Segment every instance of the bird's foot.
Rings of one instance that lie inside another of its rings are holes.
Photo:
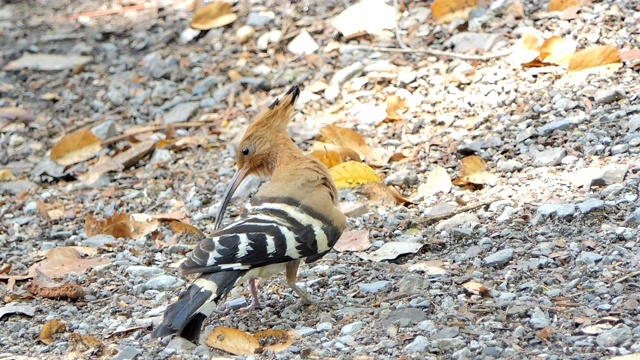
[[[240,313],[244,313],[258,309],[261,309],[262,307],[260,303],[256,301],[252,301],[251,304],[245,307],[243,307],[237,310]]]

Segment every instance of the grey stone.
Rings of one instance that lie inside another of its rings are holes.
[[[135,265],[127,268],[126,273],[132,277],[138,278],[139,277],[146,278],[163,273],[162,269],[158,268],[159,267],[149,266]]]
[[[102,140],[112,137],[116,135],[116,129],[114,121],[106,121],[93,127],[91,131],[96,137]]]
[[[486,356],[495,358],[499,358],[501,356],[503,349],[498,347],[485,347],[482,351],[482,355],[486,357]]]
[[[332,326],[333,325],[329,322],[322,322],[316,325],[316,331],[320,332],[325,331],[331,330]]]
[[[17,195],[24,191],[28,191],[34,189],[38,187],[34,182],[27,180],[15,180],[17,181],[4,182],[0,183],[0,193],[9,193],[13,195]]]
[[[613,155],[617,155],[625,153],[629,151],[629,145],[625,144],[620,144],[613,146],[611,149],[611,154]]]
[[[635,132],[635,131],[640,129],[640,116],[634,116],[628,121],[627,126],[627,128],[629,132]]]
[[[523,164],[516,160],[511,160],[499,160],[497,164],[497,167],[498,171],[503,172],[512,172],[520,170],[523,168]]]
[[[630,222],[635,222],[636,224],[640,224],[640,207],[639,207],[635,209],[633,213],[626,218],[624,222],[625,225],[632,223]]]
[[[192,91],[192,95],[197,96],[201,95],[207,92],[214,86],[219,83],[224,82],[224,78],[216,76],[208,76],[200,82],[193,87]]]
[[[272,30],[270,31],[265,33],[260,36],[256,42],[256,46],[260,49],[263,50],[267,49],[268,45],[272,43],[276,42],[280,40],[282,36],[282,32],[279,30]]]
[[[433,340],[443,339],[448,338],[453,338],[459,335],[459,328],[457,327],[446,327],[434,334],[431,338]]]
[[[544,313],[541,309],[536,307],[537,308],[534,308],[530,317],[530,322],[531,326],[535,329],[543,329],[547,327],[549,325],[550,321],[547,314]]]
[[[87,64],[94,59],[90,56],[68,55],[40,54],[33,54],[25,53],[19,58],[8,63],[3,69],[10,71],[20,70],[25,68],[42,71],[57,71],[67,69],[71,69],[77,66]]]
[[[246,87],[250,87],[254,90],[261,90],[268,91],[272,88],[271,87],[267,80],[261,77],[242,77],[238,79],[238,83]]]
[[[110,359],[114,360],[133,360],[139,355],[143,353],[143,351],[132,346],[125,346],[125,347],[121,349],[119,348],[117,354]]]
[[[364,68],[364,64],[360,62],[356,62],[342,69],[337,71],[332,78],[329,85],[336,85],[340,86],[361,72]]]
[[[560,164],[561,160],[566,156],[566,150],[563,148],[551,148],[546,150],[542,151],[535,152],[532,157],[533,165],[537,167],[548,166],[552,166]]]
[[[563,130],[568,128],[572,125],[576,125],[581,123],[587,118],[583,116],[581,117],[570,117],[563,119],[555,120],[536,129],[539,135],[544,136],[551,134],[554,130]]]
[[[600,91],[596,94],[595,99],[596,103],[601,104],[608,104],[620,100],[625,99],[626,97],[624,90],[617,88],[613,88],[612,89],[608,89]]]
[[[100,234],[93,236],[83,240],[81,242],[82,245],[85,246],[101,248],[104,247],[109,244],[116,244],[116,240],[114,236],[110,235],[103,234]]]
[[[378,325],[383,328],[387,328],[397,323],[398,324],[403,327],[412,326],[422,321],[426,320],[427,316],[425,312],[419,308],[415,308],[407,307],[408,308],[397,309],[392,311],[384,317],[381,321],[377,322]]]
[[[261,27],[274,20],[275,16],[274,12],[270,11],[261,11],[259,12],[250,12],[247,17],[246,21],[246,25],[257,27]]]
[[[473,213],[461,213],[456,215],[449,219],[441,221],[434,227],[436,231],[450,230],[454,228],[457,228],[473,230],[476,225],[480,223],[480,221],[477,216]]]
[[[614,184],[609,185],[603,189],[600,193],[605,199],[612,199],[616,197],[623,191],[625,186],[622,184],[618,183],[614,183]]]
[[[404,352],[409,353],[422,353],[426,351],[430,345],[429,341],[426,337],[419,335],[408,345],[403,349]]]
[[[599,261],[602,260],[603,256],[597,253],[586,251],[582,251],[578,257],[577,257],[576,261],[584,263],[594,263]]]
[[[240,297],[235,299],[227,301],[225,305],[234,310],[236,310],[247,306],[248,304],[245,297]]]
[[[402,71],[398,72],[397,80],[400,86],[405,86],[410,84],[416,80],[417,76],[417,72],[415,71]]]
[[[452,354],[452,359],[455,360],[471,360],[475,358],[475,357],[471,351],[468,347],[463,348],[457,351]]]
[[[363,327],[364,323],[359,321],[349,324],[343,326],[340,332],[340,334],[345,335],[360,331]]]
[[[360,291],[371,293],[376,293],[380,291],[386,287],[390,282],[391,281],[376,281],[378,282],[368,283],[358,284]]]
[[[575,214],[575,204],[564,204],[550,203],[542,205],[538,208],[537,213],[544,216],[547,216],[555,214],[560,217],[566,217],[571,216]]]
[[[624,165],[611,164],[604,167],[603,169],[604,171],[601,178],[604,183],[604,185],[608,185],[622,182],[628,170],[628,168]],[[594,185],[596,180],[594,179]]]
[[[173,350],[174,350],[178,353],[183,353],[187,351],[189,351],[195,348],[196,346],[195,344],[184,338],[179,336],[176,336],[168,343],[166,349]]]
[[[182,286],[185,282],[177,277],[166,275],[161,275],[148,280],[143,286],[143,290],[156,290],[163,291],[176,289]]]
[[[592,211],[604,207],[604,201],[603,201],[599,199],[592,198],[588,199],[583,202],[576,205],[580,211],[584,214],[590,213]]]
[[[411,186],[417,184],[417,176],[415,172],[407,169],[404,169],[399,171],[391,173],[386,177],[384,181],[386,185],[405,186]]]
[[[609,330],[604,331],[597,336],[596,341],[597,344],[604,347],[614,347],[619,346],[626,341],[632,337],[631,329],[625,324],[620,324]]]
[[[510,248],[507,248],[494,253],[484,258],[484,262],[488,265],[494,265],[506,263],[512,259],[514,254],[514,249]]]
[[[167,112],[164,116],[164,120],[165,124],[169,124],[185,122],[196,112],[200,105],[198,101],[193,101],[189,102],[184,102],[177,105]]]

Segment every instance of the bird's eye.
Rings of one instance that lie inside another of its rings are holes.
[[[245,156],[249,155],[250,151],[249,147],[245,147],[241,150],[243,155]]]

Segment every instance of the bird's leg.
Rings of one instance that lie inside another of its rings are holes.
[[[256,285],[256,279],[254,278],[249,278],[247,281],[250,291],[252,299],[251,304],[238,310],[240,313],[245,312],[258,308],[262,307],[261,306],[259,302],[257,290]]]
[[[302,299],[303,303],[312,304],[317,303],[311,298],[312,297],[296,285],[297,278],[297,274],[301,259],[290,262],[286,264],[286,280],[288,284]]]

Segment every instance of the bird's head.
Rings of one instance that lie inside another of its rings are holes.
[[[275,167],[279,141],[288,140],[287,127],[295,102],[300,94],[300,89],[293,85],[281,99],[277,99],[264,111],[259,115],[246,131],[237,149],[237,162],[238,170],[229,183],[224,193],[222,204],[218,212],[214,228],[218,229],[229,201],[238,187],[249,174],[254,174],[262,177],[271,176]]]

